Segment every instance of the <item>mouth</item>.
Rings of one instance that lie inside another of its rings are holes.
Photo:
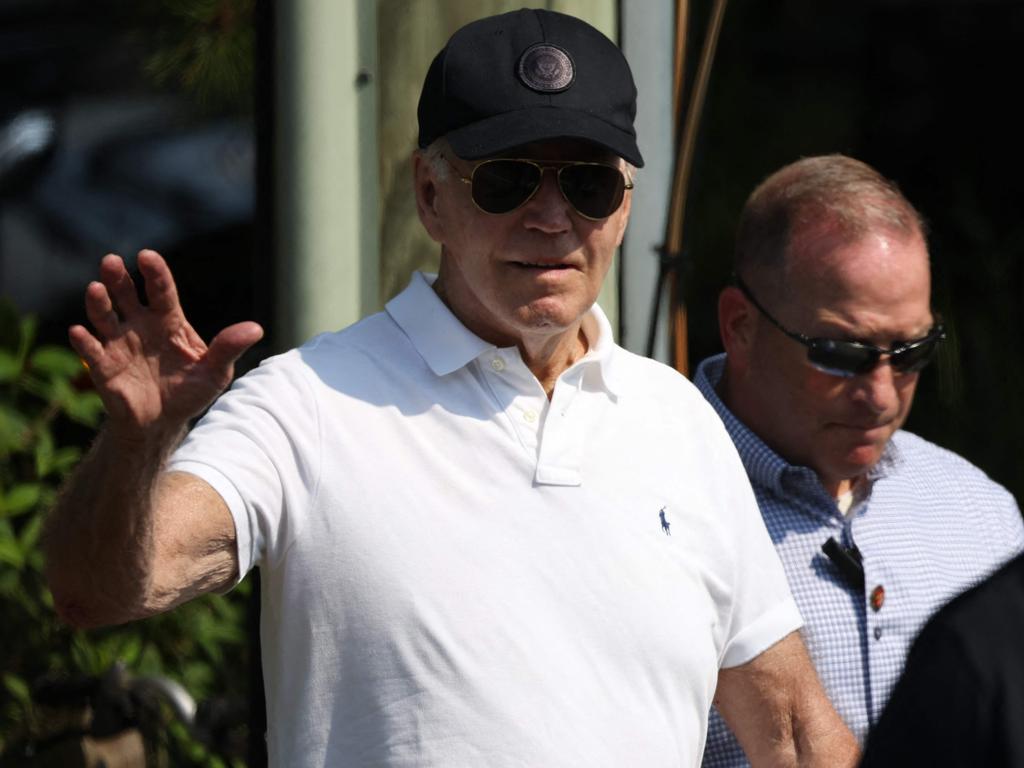
[[[564,263],[536,263],[515,261],[509,263],[513,266],[521,269],[532,270],[567,270],[576,269],[572,265]]]
[[[891,422],[884,422],[882,423],[865,425],[838,423],[834,425],[842,430],[858,434],[868,439],[879,437],[888,432],[891,426]]]

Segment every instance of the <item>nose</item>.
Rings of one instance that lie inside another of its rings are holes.
[[[539,188],[523,208],[523,223],[527,228],[539,230],[546,233],[555,234],[569,230],[572,224],[570,214],[571,208],[559,188],[555,169],[544,168]]]
[[[882,358],[872,371],[856,376],[851,382],[853,386],[852,396],[855,402],[863,402],[874,414],[894,413],[899,407],[899,396],[895,373],[887,358]]]

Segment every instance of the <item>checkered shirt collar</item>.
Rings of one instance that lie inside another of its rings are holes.
[[[721,399],[716,390],[725,369],[726,355],[722,353],[706,359],[700,363],[694,377],[694,383],[718,414],[735,444],[752,484],[766,488],[781,496],[787,495],[781,482],[786,474],[814,474],[809,468],[792,465],[780,456],[734,415]],[[871,483],[899,471],[904,461],[900,451],[894,441],[890,440],[877,464],[868,473],[867,478]]]

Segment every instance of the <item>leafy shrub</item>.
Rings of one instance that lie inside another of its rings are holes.
[[[245,628],[246,583],[227,596],[211,595],[149,620],[103,630],[75,631],[59,622],[44,577],[40,539],[45,513],[54,504],[61,482],[74,467],[102,417],[103,408],[78,357],[66,348],[34,345],[35,321],[21,316],[6,302],[0,302],[0,622],[4,628],[0,635],[0,755],[53,734],[53,713],[33,699],[33,685],[40,680],[93,678],[101,676],[119,661],[134,675],[164,675],[183,685],[198,701],[231,701],[244,715],[247,651]],[[165,713],[151,746],[153,764],[181,766],[240,766],[245,742],[244,728],[240,723],[230,735],[232,745],[215,751],[203,745]]]

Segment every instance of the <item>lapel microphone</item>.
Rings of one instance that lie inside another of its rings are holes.
[[[834,537],[830,537],[822,546],[821,550],[836,567],[847,583],[863,592],[865,585],[865,578],[861,554],[858,548],[854,545],[848,548],[839,544]]]

